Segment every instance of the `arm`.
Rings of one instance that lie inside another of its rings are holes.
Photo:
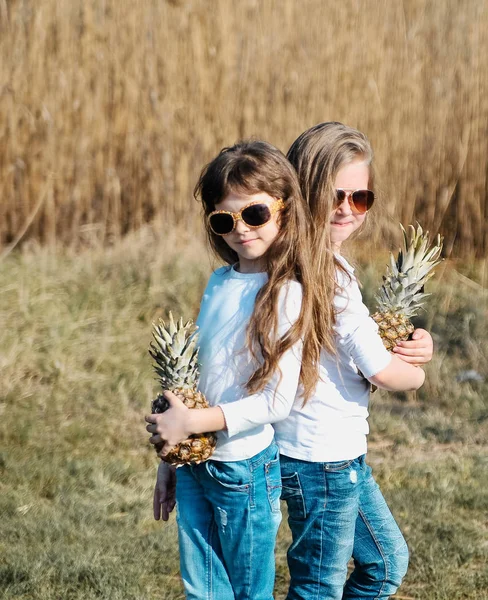
[[[293,374],[293,369],[288,368],[286,380],[295,379],[290,387],[285,383],[281,382],[279,388],[286,386],[287,394],[282,394],[269,385],[264,388],[262,392],[245,397],[235,402],[197,410],[190,410],[185,405],[176,395],[169,391],[165,391],[163,395],[169,401],[170,407],[165,413],[148,415],[145,418],[147,423],[146,430],[153,434],[149,441],[154,445],[166,442],[161,454],[164,455],[167,451],[193,434],[205,433],[211,431],[217,431],[226,430],[230,436],[266,423],[274,423],[287,417],[291,409],[295,398],[300,370],[298,361],[298,371]],[[286,369],[281,360],[280,365],[282,369]]]
[[[391,391],[403,391],[416,390],[424,383],[425,377],[423,370],[403,360],[398,356],[390,354],[386,349],[377,331],[376,324],[369,316],[365,319],[358,319],[354,330],[339,342],[353,359],[355,363],[367,380],[379,388]]]
[[[424,372],[398,356],[390,354],[385,348],[379,335],[377,325],[369,315],[369,311],[362,301],[362,297],[356,279],[346,280],[341,292],[337,294],[334,302],[338,311],[335,328],[337,334],[338,346],[351,358],[367,380],[380,388],[392,391],[405,391],[418,389],[423,383],[425,378]]]
[[[367,378],[370,382],[380,388],[390,391],[406,391],[415,390],[421,387],[425,379],[425,374],[423,370],[408,363],[396,356],[392,356],[389,365],[373,376]]]
[[[195,410],[188,409],[185,405],[176,395],[169,391],[165,391],[163,395],[169,402],[170,408],[165,413],[148,415],[144,418],[148,424],[145,429],[152,435],[149,440],[153,445],[166,442],[160,454],[164,456],[174,446],[187,439],[190,435],[204,433],[211,431],[220,431],[226,429],[224,413],[219,406]]]
[[[424,383],[425,377],[425,373],[420,369],[412,370],[411,366],[417,367],[430,361],[433,354],[433,341],[431,335],[426,330],[420,329],[416,329],[412,336],[412,340],[398,342],[397,346],[393,349],[394,355],[390,364],[386,369],[384,369],[374,376],[369,378],[369,381],[378,387],[392,391],[401,391],[416,390]]]

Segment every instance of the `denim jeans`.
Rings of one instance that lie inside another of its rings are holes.
[[[314,463],[281,456],[282,484],[282,498],[288,503],[289,523],[293,539],[287,555],[291,578],[287,600],[334,600],[387,599],[397,590],[408,567],[408,547],[372,475],[371,468],[366,464],[364,456],[351,460],[326,463]],[[347,582],[347,563],[353,555],[355,567]]]
[[[269,447],[250,459],[233,462],[210,461],[197,465],[188,465],[177,469],[176,499],[181,572],[187,598],[193,600],[272,600],[275,575],[274,547],[281,516],[280,506],[281,478],[277,445],[273,442]]]

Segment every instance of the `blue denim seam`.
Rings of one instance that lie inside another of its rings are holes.
[[[262,465],[267,461],[269,461],[270,456],[277,452],[277,447],[275,443],[272,443],[268,448],[268,452],[264,453],[264,451],[257,459],[255,458],[248,459],[248,463],[250,476],[250,485],[249,490],[250,504],[250,508],[252,509],[256,508],[255,497],[255,493],[254,472],[258,467]]]
[[[256,507],[255,496],[255,485],[254,470],[251,468],[249,468],[250,481],[249,488],[249,495],[250,509],[252,510]],[[251,528],[251,540],[252,538],[252,526]],[[248,466],[251,467],[251,465]]]
[[[249,517],[250,527],[250,542],[251,540],[250,548],[250,558],[249,563],[250,567],[248,571],[248,574],[253,572],[253,549],[254,545],[253,536],[253,525],[252,514],[251,512]],[[251,578],[249,578],[246,587],[248,591],[247,596],[251,599]],[[252,487],[254,490],[254,485]]]
[[[226,488],[231,489],[237,493],[245,493],[250,494],[249,490],[251,486],[252,480],[252,472],[253,471],[249,470],[250,474],[250,479],[249,483],[244,484],[240,485],[232,485],[225,483],[221,481],[213,475],[209,469],[210,463],[213,461],[208,461],[203,463],[206,471],[211,478],[216,481],[222,486]]]
[[[210,549],[214,544],[210,543],[207,548],[206,556],[207,578],[207,600],[212,600],[212,553]],[[212,542],[215,523],[214,518],[209,522],[208,533],[208,538],[210,542]]]
[[[282,500],[284,495],[283,492],[287,490],[291,490],[291,492],[296,492],[299,497],[301,501],[301,505],[302,509],[303,519],[307,519],[307,512],[303,490],[300,480],[298,472],[295,472],[288,476],[282,477]],[[298,488],[294,488],[283,484],[283,479],[291,479],[295,478],[298,484]]]
[[[359,508],[359,514],[363,520],[371,535],[382,558],[385,569],[385,576],[382,582],[381,587],[373,600],[381,600],[381,595],[388,579],[389,575],[388,563],[386,557],[380,544],[363,511]]]
[[[325,515],[327,502],[326,503],[327,493],[327,481],[324,468],[322,469],[323,483],[323,489],[325,494],[321,522],[321,533],[320,556],[317,582],[321,581],[321,571],[323,552],[323,536]],[[320,600],[319,595],[320,587],[320,583],[318,583],[316,590],[316,600]]]
[[[264,453],[263,451],[258,458],[255,457],[248,459],[249,466],[251,471],[255,470],[258,467],[265,462],[269,460],[269,458],[273,453],[277,451],[277,446],[273,441],[268,448],[268,452]]]
[[[278,501],[278,507],[275,509],[272,496],[273,490],[278,489],[280,490],[280,497],[282,488],[281,479],[279,485],[272,485],[271,477],[269,471],[271,466],[273,462],[279,463],[279,457],[273,461],[272,459],[265,463],[265,478],[267,493],[268,501],[272,513],[280,513],[281,511]]]

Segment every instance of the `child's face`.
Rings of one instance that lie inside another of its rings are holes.
[[[349,195],[346,195],[344,200],[332,213],[330,219],[331,241],[333,246],[336,251],[340,251],[341,244],[350,237],[352,233],[358,229],[363,223],[367,213],[359,213],[353,210],[349,201]],[[368,165],[364,162],[359,160],[348,164],[339,170],[335,182],[335,188],[348,191],[363,190],[368,189],[369,175],[369,170]]]
[[[279,212],[275,212],[266,224],[258,228],[251,228],[242,218],[238,219],[232,232],[223,236],[224,241],[239,255],[239,271],[244,272],[257,272],[261,270],[263,265],[261,259],[276,237],[279,231]],[[276,207],[276,199],[263,192],[258,194],[248,195],[231,192],[219,203],[215,205],[215,209],[237,213],[252,202],[264,203],[270,207]]]

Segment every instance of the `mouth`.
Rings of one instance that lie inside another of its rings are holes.
[[[352,222],[330,222],[331,226],[341,227],[345,227],[352,224],[350,223]]]
[[[243,246],[245,246],[249,245],[256,240],[255,239],[256,238],[251,239],[241,240],[237,243]]]

